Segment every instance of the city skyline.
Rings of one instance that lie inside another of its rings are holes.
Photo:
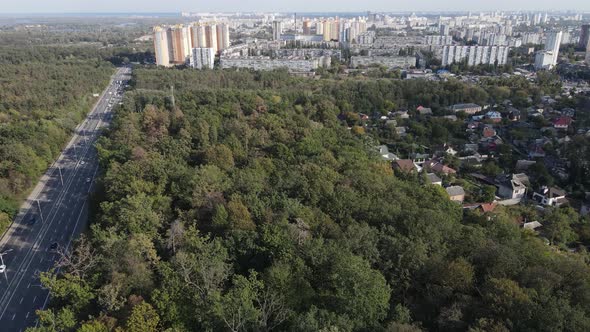
[[[578,0],[566,0],[558,2],[546,0],[537,1],[529,0],[516,2],[507,0],[499,0],[494,2],[476,3],[466,0],[457,0],[443,3],[433,0],[429,0],[418,2],[407,0],[399,1],[394,4],[384,0],[368,0],[361,3],[350,0],[328,0],[320,2],[310,1],[296,1],[292,0],[277,2],[266,0],[251,1],[247,2],[236,0],[220,0],[213,3],[200,4],[196,5],[193,1],[183,0],[177,1],[173,4],[152,1],[148,2],[135,0],[120,1],[110,0],[95,0],[80,2],[69,0],[57,0],[49,2],[37,0],[26,0],[2,5],[1,13],[134,13],[179,12],[183,11],[222,12],[254,12],[258,11],[273,12],[360,12],[369,10],[384,12],[407,11],[439,11],[443,12],[464,11],[562,11],[570,10],[581,11],[590,11],[590,2]]]

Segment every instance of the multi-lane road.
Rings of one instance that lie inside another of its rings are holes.
[[[37,324],[36,310],[45,308],[49,299],[48,291],[40,286],[39,273],[48,270],[54,266],[57,259],[56,247],[67,249],[79,233],[86,227],[88,220],[88,197],[93,188],[95,177],[98,171],[98,160],[94,144],[101,131],[110,122],[112,115],[112,108],[120,102],[123,88],[130,77],[130,68],[119,68],[110,83],[86,118],[76,129],[70,141],[59,157],[45,173],[22,207],[14,222],[0,240],[0,253],[6,266],[6,273],[0,276],[0,331],[23,331],[28,327]]]

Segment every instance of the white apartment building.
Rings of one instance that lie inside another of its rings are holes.
[[[247,68],[257,70],[272,70],[282,68],[286,68],[292,72],[310,72],[316,69],[325,62],[323,58],[306,59],[302,58],[274,59],[264,56],[260,56],[256,57],[220,57],[220,65],[222,69],[231,68]]]
[[[453,37],[451,36],[431,35],[427,35],[429,36],[425,36],[425,44],[428,45],[451,45],[453,42]]]
[[[503,46],[453,46],[447,45],[442,48],[441,62],[444,67],[456,63],[466,61],[468,66],[473,66],[483,64],[492,64],[505,65],[508,61],[508,55],[511,47]]]
[[[161,27],[154,27],[154,43],[156,62],[157,66],[171,66],[170,61],[168,43],[167,33],[166,29],[162,29]]]
[[[405,68],[416,67],[416,57],[412,56],[351,56],[351,67],[356,68],[363,66],[377,65],[381,65],[390,68]]]
[[[193,48],[191,53],[190,62],[190,67],[197,69],[213,69],[214,65],[215,53],[213,48]]]

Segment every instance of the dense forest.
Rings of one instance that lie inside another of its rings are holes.
[[[135,69],[132,91],[128,92],[109,132],[97,144],[104,173],[97,197],[97,217],[90,230],[59,262],[60,273],[43,273],[42,282],[51,292],[50,308],[39,312],[40,326],[29,331],[371,331],[590,331],[590,271],[587,254],[556,251],[532,234],[520,230],[505,212],[491,216],[473,213],[464,216],[460,206],[450,201],[442,188],[425,184],[420,178],[396,178],[389,164],[381,161],[374,149],[378,142],[358,126],[349,127],[340,119],[348,112],[386,112],[394,108],[424,105],[436,109],[458,102],[486,102],[529,89],[528,82],[484,83],[484,88],[451,81],[441,83],[382,79],[315,80],[291,77],[285,72],[210,71]],[[170,95],[170,85],[174,85],[174,99]]]
[[[11,218],[16,212],[21,201],[47,167],[57,156],[70,136],[72,131],[90,109],[96,100],[92,93],[100,93],[107,84],[110,76],[114,71],[112,64],[96,56],[82,56],[82,54],[92,54],[92,48],[78,54],[67,48],[51,47],[15,47],[1,46],[0,51],[0,232],[4,231]]]

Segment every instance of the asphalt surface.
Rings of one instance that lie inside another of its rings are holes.
[[[102,129],[109,124],[112,117],[112,107],[118,104],[122,93],[120,88],[129,78],[130,68],[120,68],[112,78],[111,82],[84,121],[77,128],[70,141],[59,157],[47,171],[21,208],[20,212],[11,226],[0,240],[0,250],[6,269],[5,275],[0,275],[0,331],[22,331],[37,324],[36,310],[45,308],[49,299],[48,290],[42,288],[39,279],[39,273],[51,269],[59,258],[54,247],[68,249],[72,241],[88,224],[88,199],[94,185],[94,179],[98,171],[98,160],[94,144]],[[124,81],[120,86],[116,81]]]

